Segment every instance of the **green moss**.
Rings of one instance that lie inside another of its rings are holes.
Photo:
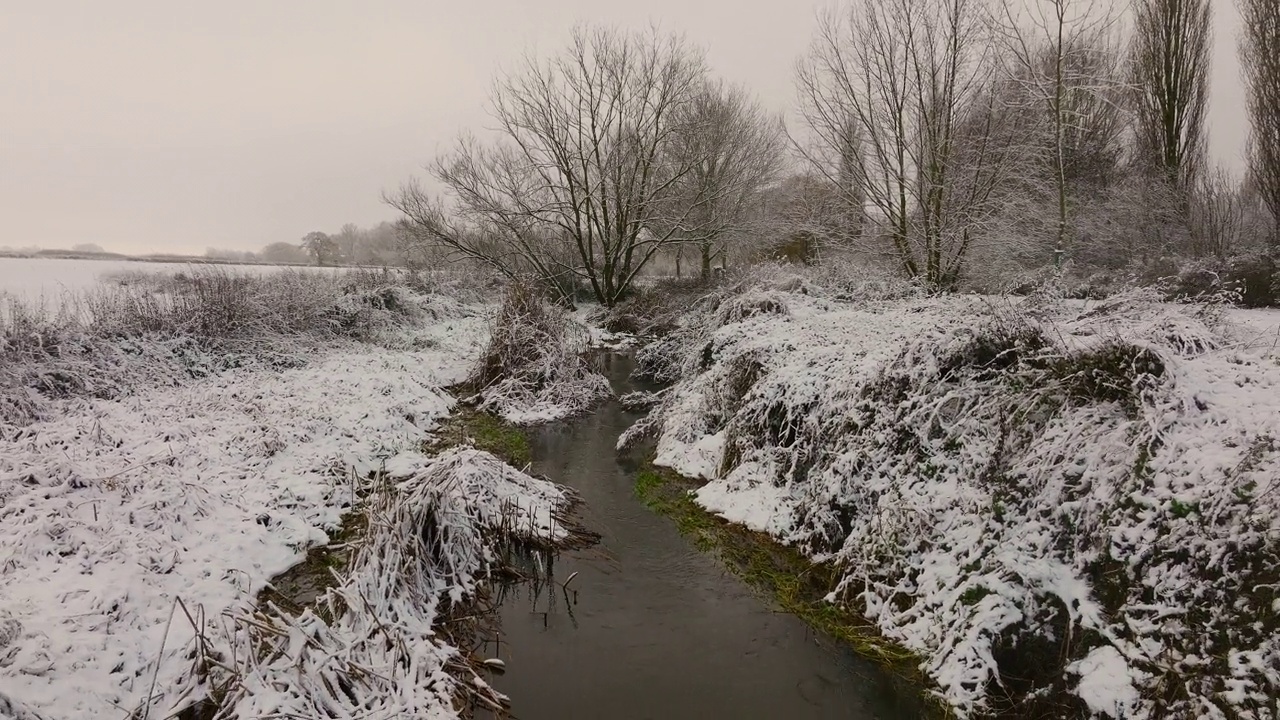
[[[993,593],[985,586],[976,586],[968,589],[963,593],[960,599],[961,603],[966,606],[973,606],[977,604],[984,598]]]
[[[778,609],[796,616],[818,631],[845,642],[860,654],[875,659],[887,668],[919,686],[925,681],[918,670],[920,658],[880,636],[874,625],[854,612],[825,600],[839,579],[836,569],[828,563],[814,563],[794,548],[781,545],[768,536],[725,521],[705,511],[694,502],[690,493],[698,484],[670,471],[648,466],[636,474],[635,494],[649,508],[672,519],[680,531],[701,550],[716,553],[735,574],[771,599]]]
[[[270,602],[296,615],[308,607],[315,608],[315,601],[338,582],[337,577],[349,566],[354,550],[354,544],[367,531],[368,519],[366,513],[352,509],[343,516],[340,526],[327,544],[310,549],[302,561],[272,579],[271,585],[259,593],[258,603]]]
[[[532,459],[531,449],[527,438],[522,430],[489,413],[463,408],[445,421],[433,440],[424,448],[426,452],[437,453],[454,446],[469,445],[493,454],[513,466],[523,468],[530,464]]]

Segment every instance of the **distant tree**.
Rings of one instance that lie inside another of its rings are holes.
[[[1060,259],[1066,251],[1070,227],[1070,206],[1073,173],[1104,170],[1111,161],[1111,149],[1097,144],[1099,138],[1089,138],[1089,133],[1113,126],[1119,117],[1118,93],[1121,86],[1112,48],[1113,33],[1119,18],[1112,0],[1004,0],[1001,30],[1006,43],[1007,79],[1021,86],[1018,95],[1028,101],[1025,109],[1038,110],[1048,127],[1046,146],[1052,177],[1052,192],[1057,204],[1054,256]]]
[[[364,231],[352,223],[342,225],[339,232],[331,237],[337,245],[342,261],[346,263],[358,264],[364,261],[359,255],[361,250],[360,246],[364,237]]]
[[[837,192],[850,236],[864,235],[859,205],[865,204],[887,239],[888,251],[905,275],[934,287],[952,287],[960,278],[973,245],[988,233],[987,224],[996,217],[996,193],[1011,167],[1011,157],[996,128],[1002,116],[991,112],[993,59],[986,28],[988,0],[870,0],[844,12],[823,15],[809,53],[796,68],[799,103],[809,137],[794,143],[817,176],[825,177]]]
[[[363,232],[357,251],[357,262],[384,266],[403,265],[404,261],[399,248],[399,236],[394,223],[383,222]]]
[[[206,258],[217,260],[235,262],[252,262],[258,259],[256,254],[250,251],[243,251],[212,248],[207,248],[205,254]]]
[[[1163,179],[1185,196],[1189,196],[1204,170],[1206,151],[1205,121],[1209,91],[1210,56],[1212,40],[1210,0],[1136,0],[1134,7],[1135,25],[1130,47],[1130,65],[1136,100],[1136,136],[1140,161],[1150,173]]]
[[[268,244],[259,254],[260,259],[269,262],[288,264],[300,264],[308,262],[309,258],[307,252],[297,244],[282,242]]]
[[[752,210],[760,203],[762,191],[770,184],[782,161],[783,135],[780,119],[770,116],[744,89],[708,81],[690,103],[680,109],[677,120],[683,127],[669,151],[676,156],[673,163],[690,166],[688,172],[676,179],[670,201],[678,206],[666,215],[680,219],[673,236],[684,247],[690,247],[700,262],[701,279],[710,279],[713,259],[724,262],[728,246],[736,241],[740,243],[758,232],[760,215]]]
[[[1271,241],[1273,249],[1280,250],[1280,168],[1280,0],[1238,0],[1243,23],[1239,54],[1246,86],[1246,102],[1252,130],[1249,143],[1249,162],[1250,180],[1271,216],[1273,225]]]
[[[339,246],[332,238],[323,232],[314,231],[303,237],[301,244],[302,249],[320,266],[328,264],[337,264],[340,256]]]
[[[73,252],[91,254],[103,254],[106,252],[100,245],[89,243],[76,244],[71,248]]]

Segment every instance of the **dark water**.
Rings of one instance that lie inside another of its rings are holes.
[[[493,683],[512,699],[512,713],[522,720],[733,718],[922,718],[919,701],[910,690],[832,640],[816,634],[793,616],[777,613],[714,558],[694,549],[669,520],[648,510],[633,494],[633,468],[620,464],[613,447],[617,437],[635,418],[611,402],[589,417],[539,430],[534,439],[534,471],[577,489],[586,503],[582,513],[588,527],[604,536],[599,549],[561,555],[554,563],[554,578],[561,583],[576,572],[568,593],[519,587],[502,603],[500,642],[488,644],[489,655],[504,659],[508,671]],[[634,389],[627,379],[633,363],[627,356],[606,356],[606,373],[619,393]]]

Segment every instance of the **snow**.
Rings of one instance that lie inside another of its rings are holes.
[[[1139,703],[1139,697],[1129,666],[1117,650],[1109,645],[1093,649],[1085,658],[1073,664],[1071,671],[1080,676],[1077,693],[1093,713],[1113,718],[1129,718]]]
[[[470,448],[452,448],[433,458],[409,453],[386,467],[394,489],[382,494],[370,512],[370,529],[343,580],[320,599],[318,612],[306,611],[297,617],[271,612],[237,616],[240,630],[216,645],[224,656],[238,658],[236,688],[228,702],[231,718],[292,717],[321,718],[456,718],[455,699],[467,695],[490,705],[502,702],[460,650],[448,644],[450,630],[475,614],[467,607],[490,568],[503,562],[497,544],[515,542],[528,547],[550,547],[572,543],[563,515],[577,499],[570,490],[516,470],[490,454]],[[215,672],[214,683],[225,680]]]
[[[838,564],[844,579],[829,599],[852,605],[891,638],[918,654],[938,693],[964,717],[990,710],[1003,670],[1019,676],[1017,648],[1052,647],[1062,675],[1032,679],[1044,693],[1076,671],[1080,701],[1123,718],[1151,717],[1170,671],[1179,679],[1178,699],[1160,710],[1168,717],[1232,716],[1276,719],[1273,698],[1280,694],[1280,633],[1274,620],[1280,551],[1280,358],[1275,341],[1277,312],[1168,305],[1140,292],[1081,307],[1044,298],[916,297],[851,304],[775,289],[710,299],[683,329],[639,356],[676,367],[679,380],[637,429],[654,428],[658,463],[709,481],[694,496],[708,510]]]
[[[316,353],[305,366],[277,371],[259,368],[234,369],[175,387],[155,387],[114,400],[65,400],[57,417],[0,433],[0,702],[53,718],[93,718],[124,713],[144,704],[152,686],[172,689],[192,667],[185,654],[194,632],[178,604],[213,619],[248,602],[267,580],[297,562],[310,547],[324,542],[351,504],[355,481],[384,464],[403,467],[453,403],[441,388],[464,378],[488,331],[482,313],[457,313],[417,329],[402,350],[343,341]]]

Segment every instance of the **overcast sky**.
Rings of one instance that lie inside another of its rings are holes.
[[[706,47],[713,69],[731,81],[747,84],[768,104],[784,110],[792,99],[792,64],[807,47],[817,3],[801,0],[231,0],[204,3],[187,0],[3,0],[0,28],[0,245],[62,247],[89,241],[117,251],[203,252],[205,248],[257,249],[271,241],[297,241],[310,230],[336,231],[345,221],[367,226],[395,216],[378,197],[415,173],[463,129],[485,125],[483,105],[493,71],[512,64],[530,45],[553,52],[577,20],[637,26],[655,21]],[[1239,168],[1246,127],[1234,50],[1238,23],[1230,0],[1213,0],[1217,35],[1211,120],[1211,150],[1216,157]]]

